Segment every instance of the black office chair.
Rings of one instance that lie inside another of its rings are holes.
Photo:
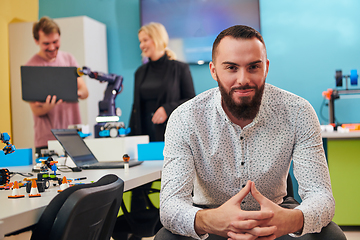
[[[160,190],[152,187],[150,183],[137,188],[132,191],[136,198],[137,199],[132,199],[132,205],[130,211],[128,211],[123,201],[121,207],[124,214],[118,217],[115,225],[112,237],[115,240],[136,240],[140,239],[144,237],[151,237],[155,235],[162,226],[160,221],[159,210],[152,202],[149,197],[152,194],[159,194]]]
[[[289,172],[287,179],[287,196],[286,196],[283,198],[289,197],[289,196],[294,198],[294,193],[292,179],[290,174]]]
[[[31,240],[43,240],[47,239],[58,240],[69,240],[73,239],[80,240],[106,240],[110,239],[116,219],[122,200],[124,182],[115,175],[110,174],[103,177],[94,183],[73,186],[66,189],[55,197],[46,208],[42,214],[38,222],[33,230]]]

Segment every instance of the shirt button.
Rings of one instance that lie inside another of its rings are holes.
[[[241,162],[242,167],[245,163],[246,162]]]
[[[247,185],[243,184],[242,187],[243,188]]]
[[[242,204],[245,204],[245,201],[242,201]]]
[[[243,140],[245,138],[242,136],[241,135],[240,140]]]

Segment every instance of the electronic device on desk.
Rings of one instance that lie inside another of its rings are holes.
[[[122,156],[119,156],[119,161],[105,162],[99,162],[90,150],[84,141],[79,135],[76,129],[51,129],[53,134],[60,143],[66,152],[71,158],[76,166],[82,169],[103,169],[120,168],[124,168],[124,161],[122,160]],[[144,161],[139,161],[134,159],[130,159],[128,163],[130,167],[139,165]],[[103,150],[106,151],[106,149]]]
[[[130,129],[125,127],[124,123],[119,121],[120,120],[121,112],[120,108],[115,108],[115,100],[118,94],[122,92],[123,77],[119,75],[113,74],[107,74],[90,70],[90,68],[84,66],[81,70],[79,67],[77,71],[79,76],[86,75],[101,82],[106,82],[108,83],[103,100],[99,102],[98,106],[99,108],[99,114],[96,119],[97,123],[94,127],[95,138],[106,137],[113,137],[124,136],[130,133]]]
[[[335,77],[335,88],[333,89],[327,89],[329,90],[323,92],[322,95],[324,98],[324,100],[328,100],[329,114],[329,124],[331,124],[335,123],[335,116],[334,101],[342,96],[341,98],[352,98],[352,95],[360,94],[360,89],[353,88],[349,88],[348,83],[348,79],[350,79],[350,82],[351,86],[358,86],[358,74],[356,69],[354,69],[350,71],[350,75],[343,75],[342,70],[336,70]],[[343,80],[345,77],[345,89],[343,89]]]

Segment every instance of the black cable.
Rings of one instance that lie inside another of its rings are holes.
[[[58,167],[57,169],[61,172],[72,172],[72,169],[70,167],[66,166],[60,168]]]
[[[320,108],[320,115],[321,119],[327,122],[329,122],[329,119],[323,116],[322,111],[323,113],[323,108],[325,105],[328,106],[328,104],[325,104],[326,99],[324,98]],[[335,114],[334,115],[334,122],[337,126],[339,124],[336,119]]]
[[[9,172],[10,176],[11,177],[12,177],[17,174],[18,174],[24,177],[30,177],[35,176],[31,173],[27,173],[15,172]]]
[[[322,113],[324,105],[327,105],[325,103],[326,99],[324,98],[320,108],[320,115],[321,119],[326,121],[327,122],[330,120],[326,118],[325,118]]]

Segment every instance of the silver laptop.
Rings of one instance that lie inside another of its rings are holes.
[[[84,169],[103,169],[120,168],[124,168],[124,164],[123,160],[119,161],[109,162],[98,161],[88,147],[84,141],[79,135],[76,129],[51,129],[53,134],[60,143],[66,152],[71,158],[77,167]],[[134,159],[130,159],[129,163],[129,167],[140,165],[144,161],[139,161]],[[122,159],[122,156],[119,156],[119,160]],[[103,150],[106,151],[106,149]]]

